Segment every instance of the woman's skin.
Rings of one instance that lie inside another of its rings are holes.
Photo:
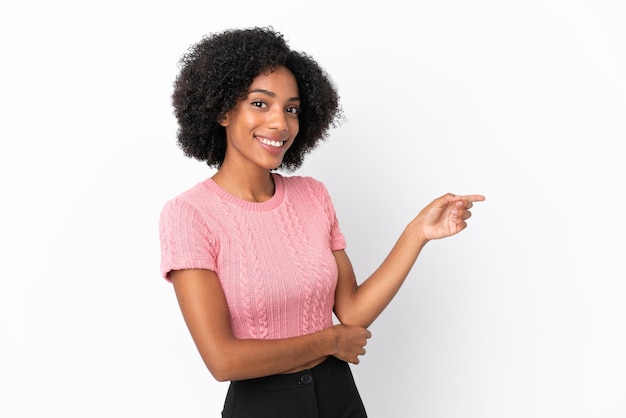
[[[338,282],[336,287],[334,312],[340,323],[324,330],[303,336],[274,340],[236,339],[232,333],[227,303],[217,275],[210,270],[194,269],[171,271],[170,275],[183,316],[201,356],[212,375],[219,381],[237,380],[297,371],[312,367],[331,355],[348,362],[358,365],[360,355],[365,354],[365,346],[371,334],[367,329],[391,301],[403,283],[423,247],[428,241],[455,235],[466,227],[473,202],[485,200],[481,195],[458,196],[448,193],[436,199],[423,209],[407,226],[385,260],[371,276],[358,286],[349,257],[344,250],[334,251],[338,269]],[[298,112],[300,103],[296,79],[286,67],[278,67],[256,77],[251,84],[246,97],[220,121],[226,130],[227,146],[224,161],[213,177],[216,183],[231,194],[252,202],[265,202],[273,196],[275,187],[270,172],[280,165],[286,151],[294,141],[298,132]]]

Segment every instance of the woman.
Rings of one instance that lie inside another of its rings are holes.
[[[367,280],[357,284],[330,197],[323,184],[309,177],[279,175],[274,169],[296,170],[305,157],[341,120],[339,97],[331,80],[310,56],[290,50],[282,35],[269,28],[227,30],[204,38],[181,59],[182,67],[174,86],[173,102],[179,126],[178,141],[185,154],[218,169],[214,175],[168,202],[161,213],[162,275],[173,283],[181,311],[202,359],[216,380],[231,382],[222,413],[223,417],[366,417],[366,412],[347,363],[358,364],[370,334],[367,328],[394,297],[427,241],[454,235],[465,228],[473,202],[484,200],[482,195],[455,196],[449,193],[431,202],[407,226],[384,262]],[[340,323],[333,324],[333,311]]]

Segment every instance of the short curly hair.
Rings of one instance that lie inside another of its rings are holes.
[[[299,131],[293,144],[287,151],[279,168],[291,171],[301,167],[305,155],[315,148],[320,141],[327,138],[329,129],[339,125],[343,116],[339,101],[339,95],[331,79],[312,57],[304,53],[291,50],[281,34],[268,27],[256,27],[245,29],[232,29],[205,36],[197,44],[192,45],[180,61],[181,70],[175,81],[172,100],[179,127],[177,134],[178,144],[186,156],[206,162],[209,166],[219,168],[224,160],[226,149],[226,139],[225,128],[218,123],[241,99],[245,98],[253,79],[265,71],[284,66],[292,72],[298,85],[300,98]]]

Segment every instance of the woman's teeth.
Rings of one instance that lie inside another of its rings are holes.
[[[273,141],[266,138],[260,138],[259,141],[264,144],[275,147],[281,147],[284,143],[284,141]]]

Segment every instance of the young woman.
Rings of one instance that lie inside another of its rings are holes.
[[[380,267],[358,285],[329,195],[323,184],[310,177],[278,175],[276,168],[292,171],[301,166],[303,159],[341,120],[338,92],[326,73],[309,55],[290,50],[282,35],[268,28],[230,30],[208,36],[192,47],[181,60],[182,67],[174,85],[173,102],[179,126],[178,142],[185,154],[218,169],[214,175],[165,203],[160,220],[163,277],[172,282],[184,318],[202,359],[217,381],[231,381],[222,417],[366,417],[366,412],[347,363],[358,364],[370,334],[367,329],[397,293],[427,241],[454,235],[465,228],[473,202],[485,200],[481,195],[458,196],[448,193],[434,200],[409,223]],[[339,323],[333,324],[333,311]]]

